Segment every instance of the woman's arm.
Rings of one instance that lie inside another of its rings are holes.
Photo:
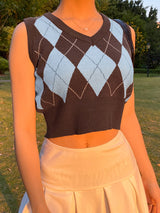
[[[126,104],[125,104],[123,113],[122,118],[121,126],[121,130],[124,134],[130,144],[136,158],[139,169],[143,179],[147,179],[148,178],[156,181],[155,172],[154,174],[153,168],[149,159],[144,142],[140,125],[135,112],[134,99],[134,87],[130,98]]]
[[[39,154],[37,146],[36,135],[36,120],[35,97],[35,89],[34,68],[28,54],[27,31],[24,22],[21,22],[15,29],[12,38],[9,57],[10,73],[11,80],[12,102],[12,106],[14,122],[14,135],[15,149],[18,167],[24,184],[28,195],[30,200],[32,211],[33,213],[48,212],[46,206],[44,194],[40,176],[40,169]]]
[[[156,178],[150,161],[146,150],[144,142],[140,125],[136,115],[135,108],[135,103],[134,86],[132,92],[132,93],[130,98],[125,105],[122,117],[121,129],[123,133],[124,133],[130,144],[132,148],[136,158],[142,177],[143,178],[148,178],[148,174],[149,172],[150,176],[149,178],[155,179]],[[130,27],[132,35],[132,39],[134,48],[135,51],[135,32],[133,28],[131,27]]]
[[[154,212],[156,208],[156,213],[160,213],[160,191],[154,171],[152,165],[148,156],[143,137],[140,125],[136,115],[135,108],[135,104],[134,87],[130,98],[127,102],[124,107],[123,116],[122,114],[121,130],[124,134],[130,145],[133,151],[140,171],[145,188],[146,193],[148,202],[151,203],[156,203],[156,207],[155,206],[153,210],[151,211]],[[132,27],[131,30],[132,34],[132,38],[134,45],[134,49],[135,47],[135,33]]]

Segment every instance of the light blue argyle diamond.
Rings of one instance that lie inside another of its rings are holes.
[[[54,47],[49,56],[44,69],[44,81],[48,86],[51,91],[58,95],[62,98],[65,103],[69,84],[72,77],[72,75],[75,69],[75,67],[70,60],[57,49],[55,48]]]
[[[87,80],[97,96],[98,96],[101,90],[116,66],[115,62],[103,52],[96,46],[91,46],[88,50],[84,56],[81,60],[77,67],[85,78]]]
[[[123,38],[123,30],[121,26],[115,21],[111,19],[109,19],[111,24],[110,27],[110,31],[118,41],[122,44]]]
[[[44,16],[42,16],[36,20],[34,24],[37,29],[41,35],[45,38],[46,38],[54,47],[57,42],[62,32],[62,30],[60,29],[47,18]]]
[[[90,79],[89,78],[89,83],[94,90],[94,91],[96,94],[98,96],[103,87],[106,82],[106,81],[102,73],[99,69],[100,68],[96,68],[95,72],[94,73]]]
[[[36,94],[35,99],[37,106],[38,109],[43,109],[42,105],[41,104],[41,97],[44,90],[43,80],[42,79],[37,73],[37,68],[34,74],[35,76],[35,90]]]
[[[122,52],[120,60],[118,64],[118,66],[121,72],[122,77],[124,84],[124,99],[126,96],[126,91],[128,87],[129,87],[133,80],[134,69],[133,66],[131,58],[127,50],[122,46]]]
[[[90,47],[86,53],[85,53],[83,57],[79,63],[77,67],[82,74],[85,78],[88,81],[93,73],[97,66],[97,64],[102,56],[104,54],[95,46],[90,46]]]
[[[106,81],[107,79],[108,81],[108,79],[114,70],[116,66],[116,64],[110,57],[105,54],[104,53],[103,57],[98,66],[104,75]]]

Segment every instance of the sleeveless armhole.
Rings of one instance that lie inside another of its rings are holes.
[[[24,18],[23,20],[25,24],[27,32],[28,46],[28,51],[29,57],[34,67],[35,68],[36,68],[39,56],[38,53],[38,41],[37,34],[36,30],[34,26],[34,22],[35,22],[37,17],[27,17],[29,18]]]
[[[132,93],[134,85],[134,67],[135,53],[132,37],[132,33],[129,25],[123,21],[119,19],[114,19],[116,22],[120,24],[123,30],[127,41],[130,49],[131,54],[130,56],[132,61],[133,69],[131,72],[130,76],[131,80],[130,78],[131,83],[127,89],[126,92],[126,97],[124,99],[124,103],[126,103],[129,99]]]
[[[135,49],[133,44],[132,33],[132,32],[129,25],[125,24],[127,25],[130,32],[130,43],[132,52],[132,56],[133,68],[133,82],[131,86],[130,91],[128,89],[128,93],[127,96],[129,97],[126,97],[125,102],[126,103],[129,99],[132,94],[134,87],[134,68],[135,54]]]
[[[128,89],[126,93],[125,103],[128,101],[131,96],[132,92],[133,92],[134,84],[134,67],[135,55],[135,51],[132,38],[132,33],[129,25],[124,22],[128,30],[127,37],[128,37],[128,41],[130,45],[132,56],[133,69],[133,73],[132,78],[133,78],[132,83]]]

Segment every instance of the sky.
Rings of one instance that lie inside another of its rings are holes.
[[[149,6],[148,10],[147,11],[149,10],[152,5],[154,9],[155,7],[158,11],[157,17],[159,22],[160,20],[160,0],[143,0],[143,5],[144,7]],[[147,14],[148,16],[148,13]]]

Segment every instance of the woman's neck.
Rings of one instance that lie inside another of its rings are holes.
[[[98,17],[99,15],[96,8],[95,4],[95,0],[61,0],[61,1],[58,7],[54,13],[60,16],[67,17],[65,18],[74,17],[75,19],[82,20],[86,20],[91,18],[92,17]]]

